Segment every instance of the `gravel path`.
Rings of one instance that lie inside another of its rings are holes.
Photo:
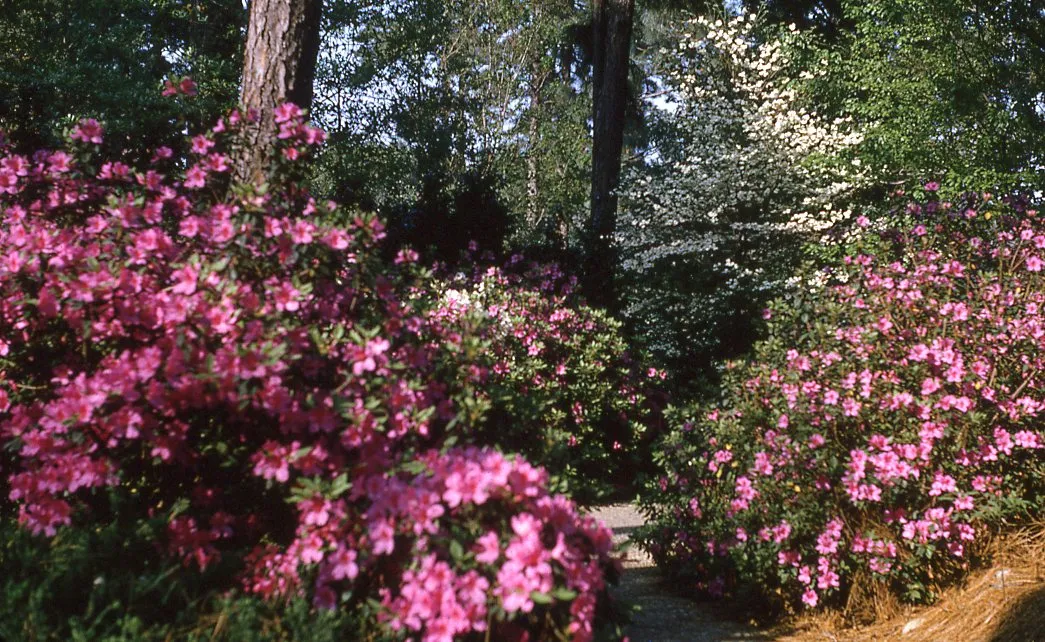
[[[643,517],[633,505],[622,504],[602,507],[591,513],[613,530],[615,541],[622,543],[627,551],[622,580],[614,592],[615,596],[627,602],[641,606],[641,611],[635,614],[629,633],[630,642],[734,642],[767,639],[754,630],[737,623],[724,620],[714,615],[714,605],[695,602],[673,593],[670,584],[662,578],[649,556],[639,548],[627,545],[629,534],[644,523]]]

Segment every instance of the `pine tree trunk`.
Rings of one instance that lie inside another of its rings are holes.
[[[616,225],[617,203],[616,191],[620,177],[631,40],[634,14],[634,0],[593,0],[594,45],[593,68],[593,132],[591,210],[585,274],[588,298],[593,304],[611,307],[615,304],[613,280],[616,256],[613,239]]]
[[[319,47],[322,0],[251,0],[240,102],[245,110],[256,112],[260,119],[244,128],[242,147],[235,160],[234,178],[238,181],[259,184],[266,181],[277,132],[273,124],[273,112],[279,104],[288,101],[306,109],[311,107],[314,79]]]

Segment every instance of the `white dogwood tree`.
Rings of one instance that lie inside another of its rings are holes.
[[[624,183],[618,239],[626,283],[625,310],[654,350],[677,358],[716,351],[723,342],[738,341],[722,334],[737,324],[730,311],[752,309],[744,301],[759,304],[785,281],[802,242],[812,241],[850,216],[839,204],[868,177],[855,152],[863,136],[849,119],[828,119],[803,103],[803,86],[821,73],[825,63],[815,62],[800,72],[796,57],[800,35],[793,28],[774,39],[758,38],[756,17],[745,13],[726,21],[698,18],[687,23],[674,50],[660,50],[662,92],[650,111],[659,111],[669,134],[661,145],[628,173]]]

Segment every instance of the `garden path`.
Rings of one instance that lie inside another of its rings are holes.
[[[630,642],[735,642],[768,639],[754,629],[718,616],[712,603],[698,603],[678,595],[663,577],[645,552],[629,543],[629,535],[645,521],[635,506],[627,504],[599,507],[591,513],[614,531],[614,540],[622,544],[627,553],[623,576],[620,583],[613,592],[616,598],[641,606],[641,611],[635,614],[628,632]]]

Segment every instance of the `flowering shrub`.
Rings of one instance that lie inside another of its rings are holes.
[[[642,456],[661,421],[661,396],[654,389],[666,375],[661,371],[643,366],[630,356],[619,323],[602,311],[575,303],[576,278],[565,276],[557,266],[528,263],[516,254],[505,267],[479,270],[470,277],[460,276],[445,293],[446,309],[480,317],[480,333],[488,343],[488,374],[482,389],[491,406],[483,438],[542,463],[574,498],[585,503],[607,498],[614,490],[629,486],[638,472],[650,468]],[[514,434],[505,434],[504,425],[515,426]]]
[[[133,529],[163,525],[154,542],[162,554],[216,577],[212,587],[228,587],[235,568],[245,590],[270,599],[308,596],[316,605],[357,611],[394,636],[440,641],[491,630],[497,639],[556,633],[577,640],[591,639],[608,572],[613,572],[609,531],[578,513],[572,501],[548,493],[546,472],[487,448],[467,447],[483,418],[481,338],[431,296],[432,284],[404,250],[391,266],[380,261],[376,247],[384,232],[379,220],[312,199],[300,185],[301,162],[324,137],[289,103],[275,110],[280,143],[273,182],[259,190],[228,185],[231,160],[223,151],[245,119],[235,111],[210,131],[192,138],[188,159],[161,147],[145,170],[95,156],[103,125],[86,120],[74,131],[70,148],[0,158],[0,429],[8,504],[0,508],[34,534],[48,536],[115,520]]]
[[[743,14],[726,21],[697,18],[686,24],[674,49],[662,52],[664,92],[668,94],[651,105],[651,113],[661,113],[669,132],[655,156],[625,175],[617,240],[622,249],[624,275],[629,283],[625,312],[656,352],[684,363],[704,353],[730,350],[729,342],[747,343],[734,335],[752,310],[777,294],[796,266],[802,244],[817,241],[823,233],[851,216],[844,206],[856,188],[868,182],[867,172],[855,155],[863,133],[847,119],[829,119],[809,106],[803,95],[809,81],[826,71],[821,64],[801,69],[802,37],[793,30],[763,38],[755,15]]]
[[[1034,209],[977,196],[964,203],[910,203],[911,230],[871,236],[832,273],[834,285],[789,305],[776,305],[765,312],[770,335],[756,348],[752,362],[731,366],[722,404],[699,410],[661,443],[657,457],[665,473],[644,500],[655,524],[643,536],[654,556],[713,594],[743,586],[790,603],[813,607],[844,604],[874,581],[912,602],[931,599],[936,587],[968,570],[994,532],[1021,518],[1040,514],[1045,506],[1045,434],[1040,426],[1045,399],[1041,374],[1045,361],[1045,227]]]

